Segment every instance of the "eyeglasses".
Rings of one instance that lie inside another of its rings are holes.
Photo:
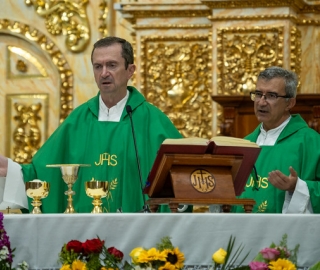
[[[264,94],[263,93],[259,91],[254,91],[256,92],[250,92],[250,96],[252,101],[258,101],[263,97],[270,102],[273,102],[277,100],[277,98],[291,98],[291,97],[287,95],[281,96],[276,93],[272,92],[268,92]]]

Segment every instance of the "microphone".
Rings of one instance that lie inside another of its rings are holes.
[[[131,125],[133,138],[134,142],[134,144],[136,156],[137,163],[139,174],[140,183],[143,200],[144,203],[142,212],[146,213],[150,213],[150,210],[147,204],[146,205],[145,195],[143,192],[142,176],[141,171],[139,159],[138,155],[138,151],[137,147],[135,134],[134,129],[134,127],[132,119],[132,109],[130,105],[126,105],[126,110],[130,118]]]

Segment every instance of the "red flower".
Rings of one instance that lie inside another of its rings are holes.
[[[101,241],[100,239],[94,238],[96,239],[87,240],[82,244],[83,250],[85,254],[95,253],[99,253],[101,252],[104,245],[104,241]]]
[[[106,250],[112,255],[120,262],[123,258],[124,254],[119,250],[114,247],[111,247]]]
[[[72,240],[68,242],[66,246],[66,249],[69,251],[73,250],[76,253],[81,253],[82,251],[82,242],[81,242],[77,240]]]

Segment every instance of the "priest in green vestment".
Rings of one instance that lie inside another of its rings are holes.
[[[290,110],[295,105],[297,86],[298,82],[296,74],[292,72],[279,67],[270,67],[263,71],[259,74],[255,91],[250,93],[254,104],[254,110],[257,118],[261,124],[250,134],[245,138],[258,144],[262,148],[255,165],[257,173],[258,179],[253,175],[248,179],[245,189],[239,198],[251,198],[256,201],[256,205],[254,206],[253,213],[320,213],[320,135],[314,130],[310,128],[300,115],[291,115]],[[237,212],[244,212],[243,208],[239,206],[232,209]]]
[[[42,213],[62,213],[66,210],[68,202],[65,193],[67,186],[63,180],[60,168],[46,167],[52,164],[88,164],[88,167],[79,167],[78,178],[72,188],[75,193],[72,204],[76,213],[87,213],[93,210],[92,198],[88,197],[85,190],[85,182],[93,180],[109,182],[109,191],[106,197],[102,199],[102,208],[104,212],[115,212],[120,209],[124,212],[138,212],[143,209],[144,203],[141,186],[144,186],[160,145],[167,138],[181,138],[181,135],[166,115],[153,105],[147,102],[143,95],[136,89],[127,85],[136,68],[133,62],[133,50],[130,43],[123,39],[115,37],[107,37],[96,42],[92,52],[92,63],[95,80],[100,91],[96,96],[73,110],[70,114],[38,151],[33,158],[31,164],[22,165],[23,178],[25,182],[37,179],[50,183],[50,191],[48,197],[42,200]],[[136,138],[137,151],[141,169],[142,185],[140,181],[134,140]],[[126,108],[129,104],[131,108],[132,124]],[[7,161],[1,156],[0,166]],[[29,198],[29,210],[32,208]]]

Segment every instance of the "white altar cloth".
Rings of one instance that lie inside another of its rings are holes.
[[[44,214],[40,215],[24,214],[18,214],[4,215],[4,225],[10,240],[12,248],[16,248],[14,260],[14,265],[25,260],[29,265],[31,269],[54,269],[62,267],[58,260],[58,255],[63,244],[71,240],[83,241],[97,237],[106,241],[106,247],[114,246],[125,254],[125,259],[130,260],[129,254],[132,249],[139,246],[147,248],[155,247],[162,237],[169,235],[174,246],[178,246],[185,256],[185,265],[211,265],[211,255],[221,247],[226,249],[229,238],[232,235],[236,237],[235,247],[242,243],[245,247],[242,255],[251,250],[246,263],[252,260],[261,249],[267,247],[273,242],[277,244],[286,232],[288,236],[288,245],[292,250],[296,244],[300,244],[297,264],[301,267],[308,267],[320,260],[320,215],[267,214],[191,213],[163,214],[150,213],[128,214]]]

